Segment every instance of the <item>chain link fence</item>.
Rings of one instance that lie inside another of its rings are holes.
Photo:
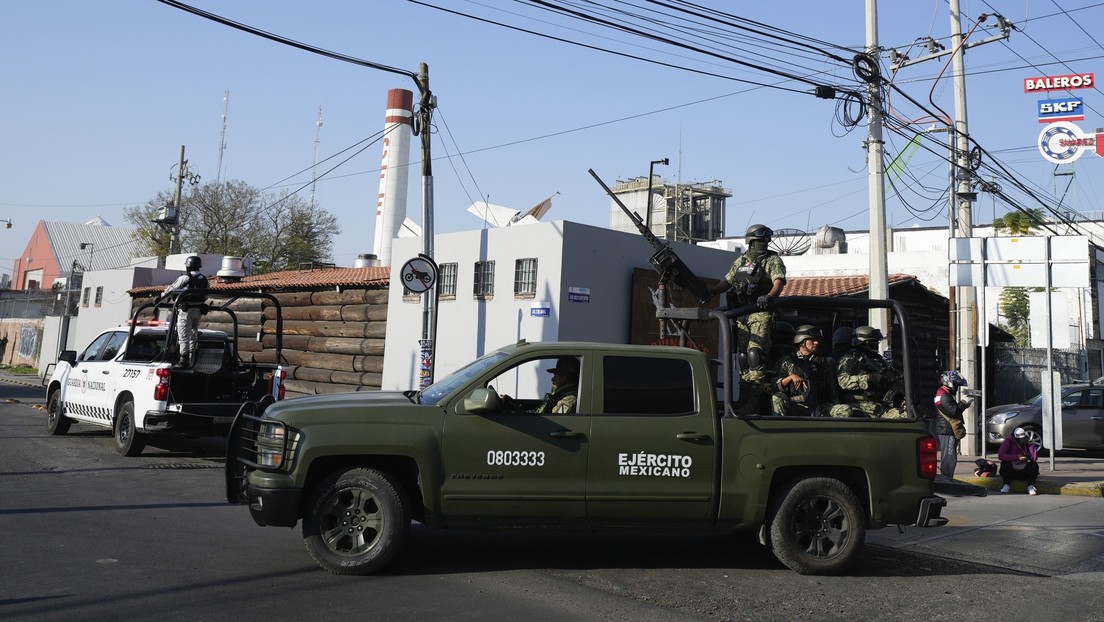
[[[1047,351],[1043,349],[997,345],[993,352],[994,369],[990,375],[992,386],[990,406],[1022,402],[1040,393],[1043,372],[1047,369]],[[1052,349],[1052,369],[1060,374],[1063,385],[1095,380],[1100,374],[1101,350],[1078,350]]]

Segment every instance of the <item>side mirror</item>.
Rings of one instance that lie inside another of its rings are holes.
[[[63,361],[67,363],[71,366],[75,365],[77,358],[77,354],[75,350],[63,350],[59,355],[58,360]]]
[[[480,388],[474,390],[468,397],[464,398],[463,407],[466,412],[475,413],[487,411],[494,411],[501,410],[501,401],[497,392],[492,389],[486,388]]]

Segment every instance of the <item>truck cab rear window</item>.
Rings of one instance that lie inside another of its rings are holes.
[[[642,357],[610,356],[604,358],[604,406],[602,412],[610,414],[659,415],[681,415],[695,412],[694,386],[692,369],[688,361],[677,359]]]

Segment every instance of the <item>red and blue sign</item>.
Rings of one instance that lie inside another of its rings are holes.
[[[1071,122],[1085,119],[1083,99],[1075,97],[1069,98],[1038,100],[1038,122],[1043,123],[1051,123],[1061,121]]]

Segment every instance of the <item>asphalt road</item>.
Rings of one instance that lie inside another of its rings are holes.
[[[0,382],[0,619],[39,620],[109,619],[208,620],[273,620],[345,615],[367,620],[478,619],[593,620],[953,620],[1015,616],[1072,620],[1097,619],[1104,603],[1101,573],[1034,568],[1023,560],[980,557],[929,541],[910,541],[915,529],[896,539],[882,529],[847,577],[803,577],[786,569],[750,537],[725,534],[600,534],[437,532],[415,527],[409,548],[384,574],[362,578],[333,576],[315,567],[303,549],[298,529],[259,528],[244,508],[224,503],[218,441],[162,443],[131,459],[115,455],[108,432],[76,424],[68,436],[45,435],[41,392]],[[1061,545],[1052,540],[1038,543],[1039,550]],[[970,541],[965,528],[954,535]],[[986,540],[983,549],[1002,546]]]

